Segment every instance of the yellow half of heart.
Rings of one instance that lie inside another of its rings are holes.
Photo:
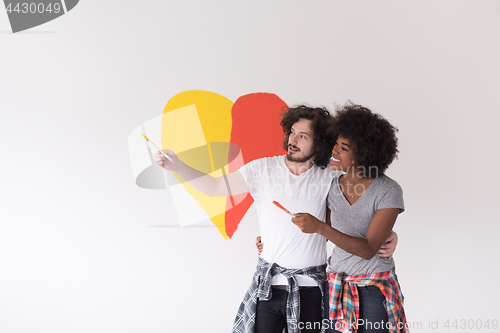
[[[192,90],[177,94],[169,100],[162,115],[161,132],[162,147],[173,150],[182,161],[193,168],[217,177],[222,176],[228,172],[228,164],[229,146],[232,124],[231,110],[233,102],[221,95],[211,92],[199,90]],[[174,175],[210,218],[224,238],[228,238],[225,228],[225,212],[228,207],[226,197],[210,197],[196,190],[186,183],[178,174],[174,173]],[[226,145],[220,143],[229,143]]]

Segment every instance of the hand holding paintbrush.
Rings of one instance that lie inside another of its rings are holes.
[[[161,152],[168,160],[172,162],[172,160],[170,156],[169,156],[164,152],[153,142],[147,137],[143,134],[141,132],[141,135],[145,140],[149,142]]]
[[[178,158],[176,156],[174,152],[166,149],[162,149],[164,150],[158,150],[154,155],[154,160],[158,165],[166,170],[170,171],[177,172],[179,167],[178,163],[180,162]]]
[[[163,150],[159,147],[147,137],[143,134],[141,132],[141,136],[159,150],[154,154],[154,161],[159,165],[165,169],[171,171],[176,171],[178,162],[177,163],[178,159],[173,151],[167,150]],[[170,163],[166,162],[167,159]]]

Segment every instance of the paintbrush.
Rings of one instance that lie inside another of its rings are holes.
[[[273,201],[274,206],[275,205],[289,215],[293,218],[296,216],[289,212],[289,211],[276,201]]]
[[[149,139],[145,135],[141,133],[142,137],[147,141],[149,142],[159,150],[168,160],[172,162],[172,160],[170,156],[169,156],[164,152],[153,142]]]

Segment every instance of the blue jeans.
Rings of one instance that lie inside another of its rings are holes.
[[[388,316],[384,306],[386,299],[385,297],[378,287],[369,285],[364,287],[358,287],[359,301],[359,306],[358,333],[388,333]],[[325,316],[328,328],[325,333],[329,333],[340,332],[335,329],[335,320],[329,321],[329,293],[328,282],[325,285],[325,296],[324,300],[325,308]]]

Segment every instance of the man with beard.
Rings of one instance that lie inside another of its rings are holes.
[[[281,333],[286,326],[289,333],[296,332],[319,332],[321,328],[322,316],[323,283],[325,279],[326,257],[326,240],[318,234],[305,234],[291,222],[291,218],[272,203],[276,201],[294,212],[307,212],[324,222],[326,215],[326,199],[332,179],[338,174],[328,167],[335,138],[332,132],[332,117],[326,108],[313,108],[302,105],[288,109],[283,115],[281,123],[284,134],[283,148],[287,151],[286,155],[258,159],[245,164],[239,170],[217,178],[212,177],[191,168],[179,160],[171,150],[162,150],[173,159],[169,161],[158,151],[155,155],[155,161],[165,169],[176,172],[194,188],[210,196],[226,196],[250,192],[255,201],[262,240],[266,245],[258,260],[257,269],[250,287],[238,311],[232,332]]]

